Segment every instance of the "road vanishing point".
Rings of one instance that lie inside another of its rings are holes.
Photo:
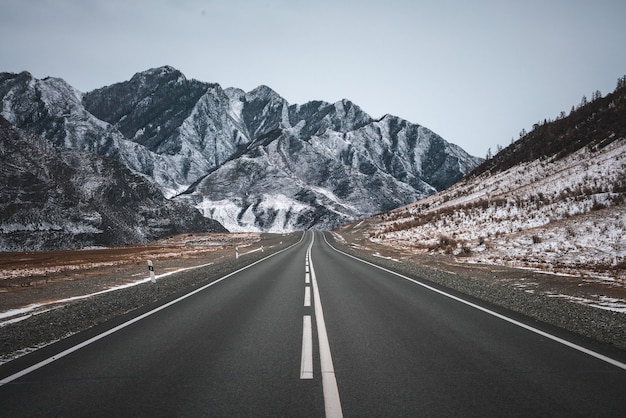
[[[331,246],[323,232],[306,232],[298,243],[145,312],[91,331],[86,331],[0,366],[0,416],[105,416],[310,417],[565,416],[624,416],[626,409],[626,364],[587,345],[582,338],[492,306],[429,283],[427,278],[401,275],[350,256]]]

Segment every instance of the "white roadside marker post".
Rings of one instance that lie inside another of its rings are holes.
[[[148,260],[148,268],[150,275],[151,282],[154,284],[156,281],[154,270],[153,262],[150,260]]]
[[[239,257],[239,251],[238,247],[235,247],[236,257],[237,260]]]

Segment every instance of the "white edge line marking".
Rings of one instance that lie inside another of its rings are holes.
[[[310,261],[310,270],[313,290],[314,304],[314,309],[316,320],[319,345],[322,380],[325,408],[325,415],[327,418],[334,417],[343,417],[341,404],[334,369],[327,332],[326,330],[324,317],[312,257],[310,256],[312,247],[314,242],[315,234],[313,233],[312,239],[307,251]]]
[[[254,262],[224,276],[212,282],[186,294],[178,298],[130,320],[69,348],[59,353],[5,378],[0,381],[0,387],[32,372],[85,347],[128,326],[177,303],[218,283],[247,269],[287,250],[302,242],[306,233],[302,233],[304,234],[298,242],[286,248]]]
[[[304,306],[306,307],[310,307],[311,305],[311,298],[310,287],[308,286],[305,287]]]
[[[300,379],[313,379],[313,369],[312,346],[313,345],[312,338],[312,324],[310,315],[305,315],[303,318],[303,332],[302,347],[301,364]]]
[[[586,348],[574,343],[513,319],[486,308],[450,294],[421,282],[359,258],[346,253],[332,246],[328,241],[324,234],[324,239],[327,245],[337,252],[354,259],[404,279],[447,297],[477,309],[508,322],[547,338],[583,353],[596,358],[626,371],[626,364],[614,359]]]

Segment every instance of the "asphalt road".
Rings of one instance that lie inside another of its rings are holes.
[[[626,409],[626,365],[588,353],[491,313],[335,251],[325,241],[321,233],[309,233],[299,244],[212,284],[190,296],[127,323],[111,323],[105,336],[92,330],[19,359],[19,365],[34,367],[19,373],[11,363],[0,367],[0,416],[326,416],[569,416],[623,416]]]

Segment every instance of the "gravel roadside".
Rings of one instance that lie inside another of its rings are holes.
[[[87,298],[54,306],[49,310],[35,314],[21,321],[5,325],[0,328],[0,365],[13,359],[56,341],[103,323],[114,318],[164,300],[173,299],[194,289],[214,281],[230,273],[298,242],[302,236],[301,232],[287,235],[266,235],[260,241],[267,251],[256,251],[241,255],[238,259],[233,256],[204,267],[173,274],[154,283],[147,282],[123,289],[91,296]]]

